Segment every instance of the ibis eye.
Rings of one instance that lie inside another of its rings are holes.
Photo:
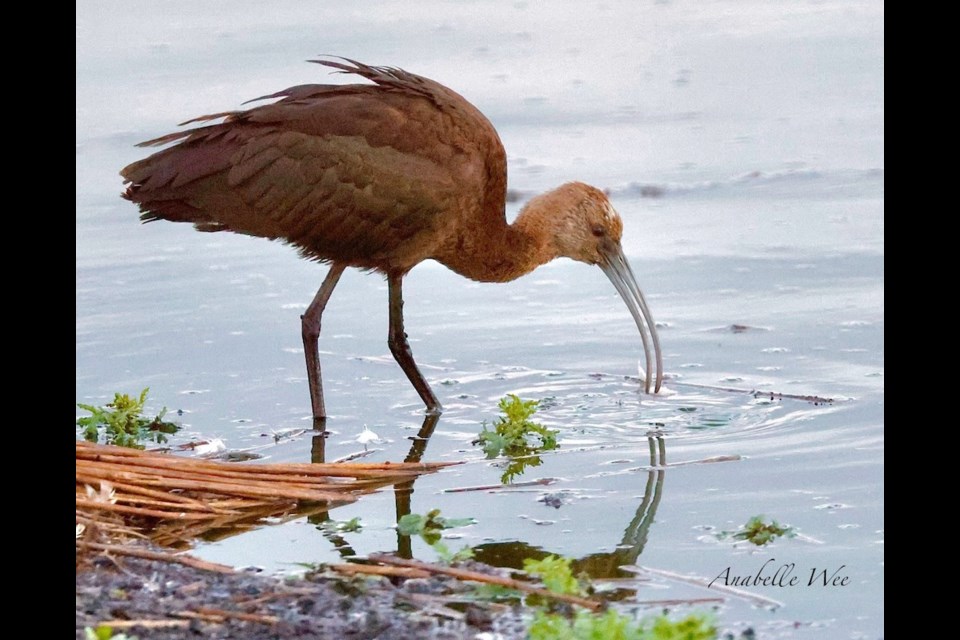
[[[597,237],[601,237],[605,235],[605,230],[603,226],[599,225],[595,225],[592,229],[592,234]]]

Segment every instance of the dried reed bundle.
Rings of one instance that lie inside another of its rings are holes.
[[[265,518],[296,517],[323,512],[354,501],[361,495],[457,463],[344,463],[316,464],[300,463],[248,464],[184,458],[166,454],[76,441],[76,504],[79,547],[93,538],[106,536],[110,540],[129,536],[146,537],[161,546],[187,548],[198,536],[220,538],[262,525]]]

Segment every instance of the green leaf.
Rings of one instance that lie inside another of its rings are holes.
[[[573,626],[576,639],[605,640],[639,640],[643,638],[640,627],[633,619],[621,614],[612,609],[600,614],[576,615]]]
[[[578,638],[574,634],[574,630],[568,621],[559,615],[546,613],[538,609],[534,615],[534,619],[528,629],[528,636],[529,640],[575,640]]]
[[[88,627],[84,627],[84,634],[85,640],[138,640],[136,636],[127,636],[126,634],[122,633],[118,635],[113,635],[113,631],[111,627],[104,625],[100,625],[95,629]]]
[[[406,514],[398,520],[397,527],[399,534],[409,536],[418,535],[435,550],[443,561],[448,563],[473,557],[473,551],[467,546],[456,553],[450,551],[448,547],[440,541],[443,530],[447,529],[475,524],[476,520],[472,518],[449,519],[441,517],[439,509],[433,509],[425,515],[415,514]]]
[[[447,545],[442,542],[438,541],[431,545],[441,562],[448,564],[462,561],[470,559],[474,557],[474,552],[470,547],[465,546],[456,552],[452,552]]]
[[[540,560],[524,559],[524,570],[533,575],[539,576],[547,589],[554,593],[570,595],[584,595],[585,591],[581,586],[577,578],[573,576],[570,566],[572,559],[550,555]]]
[[[539,401],[533,400],[524,401],[514,394],[510,394],[499,401],[499,407],[502,414],[494,421],[492,430],[488,429],[485,422],[482,430],[473,444],[480,444],[488,458],[503,456],[510,460],[501,478],[501,482],[506,485],[530,466],[538,466],[543,461],[536,454],[557,448],[557,430],[552,430],[530,420],[536,411]]]
[[[709,616],[693,614],[675,622],[664,616],[657,616],[650,625],[648,637],[652,640],[713,640],[717,634],[717,629]]]
[[[482,448],[488,459],[497,457],[504,449],[507,445],[507,439],[502,435],[494,431],[483,430],[479,435],[478,442],[482,442]]]
[[[349,520],[345,521],[328,520],[318,525],[319,528],[327,532],[334,533],[343,533],[358,532],[362,530],[362,524],[358,516]]]
[[[482,583],[477,585],[474,590],[473,594],[477,599],[495,601],[509,599],[515,600],[520,598],[522,594],[519,590],[513,589],[499,585]]]
[[[797,534],[793,527],[780,525],[776,520],[772,520],[768,525],[760,514],[750,518],[740,530],[734,532],[726,531],[721,532],[716,536],[721,539],[731,537],[737,540],[745,540],[757,546],[763,546],[772,542],[782,536],[794,538]]]
[[[397,527],[400,534],[408,536],[419,535],[423,530],[425,518],[419,514],[410,513],[401,517],[397,524]]]
[[[714,640],[718,632],[708,615],[692,614],[676,622],[663,615],[639,623],[613,609],[609,609],[603,613],[593,613],[583,610],[577,611],[572,622],[557,614],[551,614],[538,609],[534,615],[534,619],[528,630],[529,640]]]
[[[165,442],[166,436],[179,430],[180,426],[174,423],[164,421],[163,417],[166,413],[166,407],[155,417],[151,419],[143,417],[142,413],[149,389],[145,388],[136,399],[125,394],[115,393],[113,401],[101,408],[77,402],[78,407],[92,415],[77,418],[77,426],[81,428],[84,439],[93,442],[98,442],[102,434],[105,443],[142,449],[144,441]]]

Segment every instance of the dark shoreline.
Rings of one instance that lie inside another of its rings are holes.
[[[299,578],[278,577],[247,571],[225,574],[172,563],[138,558],[97,556],[76,569],[76,638],[85,640],[85,627],[95,627],[107,620],[152,621],[150,625],[114,626],[114,634],[124,633],[141,639],[176,640],[184,638],[283,640],[294,638],[375,638],[379,640],[448,639],[472,639],[485,632],[501,640],[512,640],[527,637],[521,607],[473,601],[453,608],[444,606],[459,599],[473,587],[460,581],[439,576],[398,581],[380,577],[346,578],[332,572],[311,571]]]

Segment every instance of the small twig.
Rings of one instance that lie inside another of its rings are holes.
[[[441,596],[417,593],[410,593],[399,591],[396,595],[398,599],[406,601],[417,606],[419,611],[432,615],[441,616],[449,619],[461,621],[466,618],[466,614],[455,610],[446,605],[450,601]]]
[[[142,484],[160,486],[170,488],[192,490],[201,489],[208,492],[256,498],[271,497],[275,498],[284,497],[312,501],[334,501],[345,498],[349,500],[354,499],[345,493],[326,492],[291,483],[278,482],[276,477],[270,480],[262,481],[252,479],[237,478],[232,482],[217,478],[217,474],[179,473],[170,472],[160,475],[122,469],[120,464],[117,469],[104,469],[99,473],[102,477],[111,481],[118,480],[138,482]],[[348,491],[353,487],[345,486],[340,491]]]
[[[743,459],[741,455],[737,454],[731,455],[722,455],[706,458],[694,460],[684,461],[673,463],[669,463],[663,466],[671,467],[688,465],[693,464],[703,464],[739,461]]]
[[[109,555],[104,555],[104,557],[112,563],[112,564],[118,571],[131,578],[137,578],[136,574],[135,574],[130,570],[125,567],[116,557]]]
[[[194,611],[200,615],[213,616],[218,616],[224,619],[231,618],[251,622],[257,622],[265,624],[274,624],[278,622],[278,618],[270,615],[239,612],[235,612],[211,607],[197,607]],[[187,613],[186,611],[181,613]]]
[[[144,559],[175,563],[203,570],[228,574],[236,573],[234,569],[230,566],[204,561],[191,556],[160,553],[134,547],[119,545],[114,545],[92,542],[86,542],[78,540],[76,546],[88,548],[115,554],[137,557]]]
[[[241,515],[240,512],[229,513],[193,512],[179,512],[150,509],[84,499],[78,493],[76,503],[80,507],[101,510],[166,519],[189,520],[208,520],[223,515]]]
[[[181,597],[183,596],[191,595],[202,591],[206,586],[208,584],[206,580],[199,580],[177,587],[176,594]]]
[[[697,576],[689,576],[669,571],[647,567],[636,565],[638,566],[622,566],[623,569],[634,572],[645,572],[672,580],[682,582],[743,599],[759,605],[778,608],[783,606],[782,602],[754,594],[744,590],[728,586],[715,584],[711,586],[708,579]]]
[[[712,603],[723,603],[727,599],[720,597],[714,597],[710,598],[699,598],[677,599],[649,600],[638,600],[633,602],[639,605],[668,607],[686,605],[692,605]]]
[[[734,393],[750,394],[757,398],[766,397],[771,400],[778,399],[789,399],[800,400],[813,403],[816,405],[832,404],[835,400],[831,398],[826,398],[814,395],[804,395],[783,393],[753,389],[747,389],[732,387],[724,387],[685,382],[671,381],[670,386],[681,386]]]
[[[206,614],[188,610],[184,610],[175,612],[170,615],[175,615],[179,617],[199,620],[210,623],[217,624],[222,624],[226,619],[224,616],[216,614]]]
[[[430,572],[419,569],[399,567],[388,567],[376,565],[352,564],[328,564],[327,567],[332,570],[338,572],[352,575],[361,574],[378,575],[394,577],[411,578],[426,578],[431,575]]]
[[[382,449],[369,449],[364,451],[351,453],[340,457],[332,461],[331,464],[341,464],[365,457],[377,452],[382,451]]]
[[[419,561],[402,559],[392,556],[381,554],[371,554],[367,557],[373,561],[424,570],[431,573],[446,575],[459,579],[498,585],[577,605],[594,611],[598,611],[604,608],[606,604],[577,596],[556,593],[518,580],[485,574],[473,571],[424,563]]]
[[[165,501],[181,502],[187,505],[192,505],[195,509],[209,511],[213,509],[210,505],[202,501],[179,494],[169,492],[153,490],[137,485],[115,482],[111,482],[115,490],[130,493],[156,498]],[[104,478],[97,476],[88,476],[77,472],[76,477],[77,483],[82,483],[99,487]]]
[[[119,462],[125,465],[133,465],[157,468],[169,468],[201,470],[206,473],[228,477],[239,477],[246,478],[252,475],[276,476],[281,475],[347,477],[380,476],[392,474],[403,476],[418,475],[463,463],[457,462],[407,463],[384,462],[380,463],[321,464],[317,463],[279,463],[267,465],[240,463],[228,463],[165,455],[159,455],[127,448],[76,441],[77,458],[105,462]]]
[[[149,537],[142,533],[133,529],[127,525],[121,522],[106,521],[98,518],[90,517],[92,514],[77,512],[76,521],[79,524],[83,524],[88,527],[95,527],[100,530],[104,530],[111,533],[117,534],[121,534],[146,540]]]
[[[251,598],[233,597],[232,599],[235,604],[247,607],[257,605],[287,597],[308,596],[316,595],[316,589],[310,588],[294,588],[285,586],[283,590],[275,591],[259,597]]]
[[[545,486],[553,484],[557,482],[558,478],[544,478],[535,480],[506,484],[487,485],[468,487],[446,488],[441,493],[471,492],[476,491],[508,490],[512,488],[534,486]]]

